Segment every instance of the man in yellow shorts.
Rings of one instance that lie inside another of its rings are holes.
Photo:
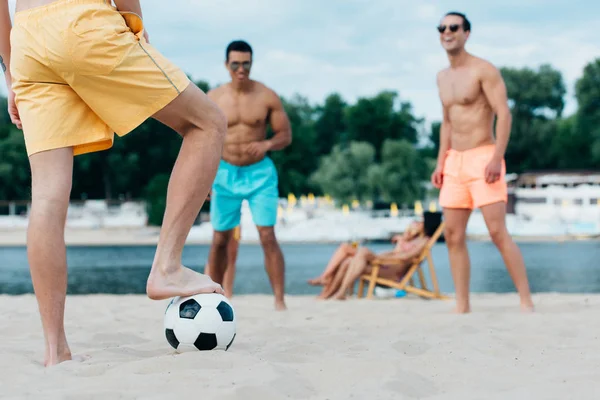
[[[209,191],[221,158],[226,126],[225,118],[216,105],[174,65],[148,43],[148,36],[142,24],[140,0],[115,0],[114,7],[110,0],[18,0],[12,30],[7,0],[0,0],[0,59],[8,87],[10,116],[13,123],[23,131],[32,174],[32,201],[27,237],[28,255],[32,280],[38,302],[46,344],[45,365],[50,366],[71,358],[63,323],[67,281],[64,229],[71,188],[73,156],[107,149],[112,146],[114,133],[122,137],[152,116],[183,136],[183,143],[172,173],[167,194],[167,207],[153,264],[147,282],[147,294],[152,300],[208,292],[223,292],[222,287],[206,276],[181,266],[181,256],[186,237]]]
[[[442,47],[446,50],[450,66],[438,73],[437,80],[444,116],[440,132],[440,144],[437,165],[431,179],[434,186],[441,189],[439,201],[444,210],[445,235],[456,294],[456,313],[466,313],[470,311],[469,291],[470,263],[466,243],[466,227],[473,208],[480,208],[492,239],[501,254],[520,296],[521,308],[527,312],[533,309],[527,275],[521,252],[507,230],[505,221],[507,194],[507,189],[504,177],[506,170],[504,155],[509,139],[511,120],[505,85],[500,73],[492,64],[467,52],[464,47],[472,26],[464,14],[450,11],[442,20],[438,28]],[[496,140],[493,134],[494,118],[496,116]]]

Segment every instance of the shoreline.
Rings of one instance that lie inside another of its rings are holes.
[[[155,246],[158,242],[160,227],[145,227],[141,228],[102,228],[98,229],[80,228],[65,228],[65,239],[66,245],[71,247],[94,246]],[[577,241],[600,241],[600,235],[573,235],[543,236],[539,235],[523,236],[513,235],[514,242],[524,243],[570,242]],[[15,247],[26,247],[26,228],[15,228],[13,229],[0,229],[0,248]],[[279,244],[339,244],[342,240],[285,240],[279,239]],[[187,237],[186,245],[210,245],[211,241],[204,238]],[[467,235],[467,241],[491,241],[489,235]],[[259,240],[241,238],[241,244],[250,245],[259,245]],[[365,243],[387,243],[385,238],[374,240],[369,240]]]

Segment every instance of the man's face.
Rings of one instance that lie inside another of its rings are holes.
[[[461,16],[450,15],[444,17],[438,27],[438,31],[440,32],[440,41],[444,49],[449,53],[454,53],[463,49],[466,42],[469,36],[469,32],[465,32],[463,28],[463,20]]]
[[[231,51],[229,54],[228,60],[226,66],[229,72],[232,81],[242,82],[249,79],[250,70],[252,65],[252,60],[251,53],[247,52]]]

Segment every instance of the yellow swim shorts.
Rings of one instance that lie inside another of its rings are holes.
[[[75,155],[108,149],[113,145],[114,133],[123,136],[174,100],[191,82],[184,72],[164,57],[143,38],[144,29],[141,18],[134,13],[121,13],[107,0],[59,0],[45,6],[37,7],[16,13],[11,34],[11,62],[12,86],[22,122],[26,146],[28,155],[57,148],[73,147]]]

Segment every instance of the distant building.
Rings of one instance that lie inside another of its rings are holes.
[[[588,221],[596,221],[600,219],[600,171],[588,170],[565,170],[563,171],[529,171],[518,175],[514,174],[507,176],[509,187],[509,202],[507,206],[508,212],[530,219],[558,219],[565,222]]]

